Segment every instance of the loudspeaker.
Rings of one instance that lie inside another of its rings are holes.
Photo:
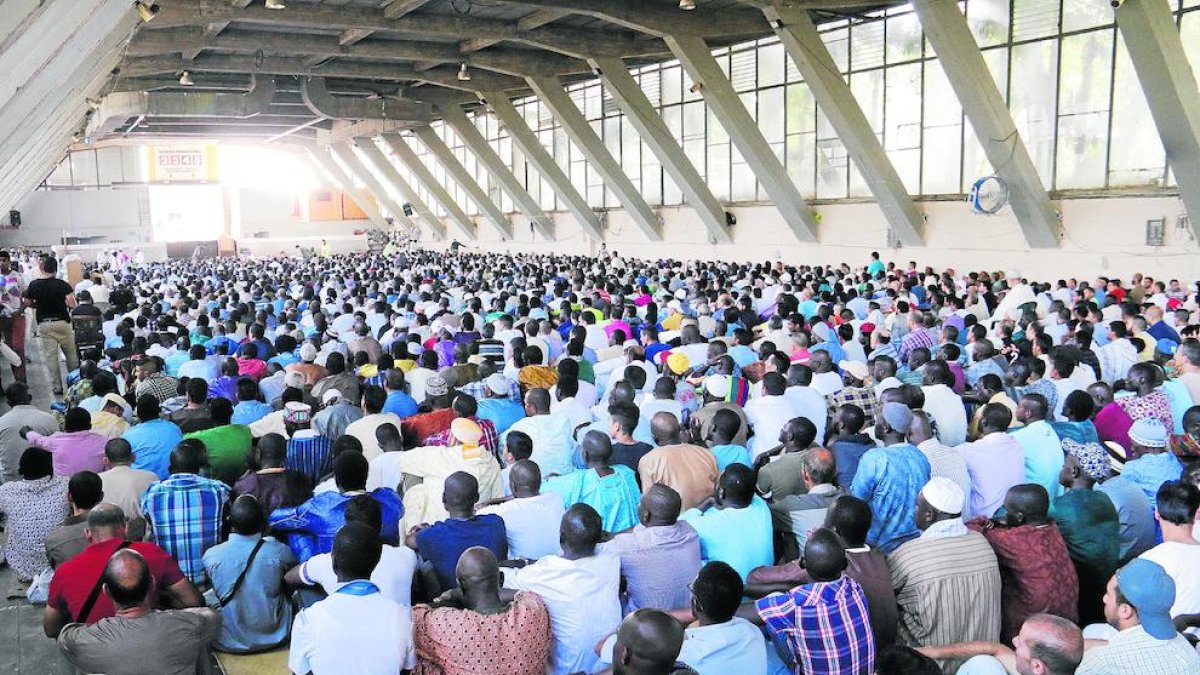
[[[405,216],[411,218],[414,214],[414,209],[410,203],[405,203],[402,205],[402,209]]]
[[[15,228],[20,227],[21,223],[21,215],[20,211],[14,209],[9,211],[9,221],[11,226]]]

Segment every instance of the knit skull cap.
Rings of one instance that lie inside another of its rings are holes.
[[[448,384],[442,376],[435,375],[428,378],[426,382],[426,394],[429,396],[440,396],[445,395],[448,391]]]
[[[304,362],[314,362],[318,355],[318,349],[311,343],[306,342],[301,346],[299,351],[300,359]]]
[[[482,430],[478,423],[467,418],[455,418],[451,424],[451,433],[458,441],[464,445],[473,446],[478,445],[483,436]]]
[[[299,389],[303,389],[306,383],[305,377],[303,373],[293,371],[285,374],[284,385],[287,387]]]
[[[885,421],[891,429],[903,433],[907,433],[911,426],[913,418],[912,412],[906,405],[896,402],[885,403],[882,412]]]
[[[690,361],[686,354],[680,352],[676,352],[669,355],[666,362],[669,370],[677,375],[684,373],[690,366]]]
[[[729,391],[729,377],[724,375],[711,375],[704,379],[704,387],[710,396],[720,399],[725,398]]]
[[[1129,431],[1129,439],[1139,445],[1152,448],[1162,448],[1167,446],[1168,438],[1167,430],[1160,421],[1150,418],[1144,418],[1134,422]]]

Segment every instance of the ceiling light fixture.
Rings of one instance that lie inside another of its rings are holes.
[[[457,78],[460,81],[469,81],[472,79],[468,69],[467,65],[464,61],[461,65]]]
[[[179,84],[183,86],[192,86],[195,84],[189,72],[185,70],[181,74],[179,80]]]
[[[142,22],[150,22],[157,15],[160,10],[160,6],[153,3],[147,4],[141,0],[135,0],[133,5]]]
[[[696,9],[696,4],[695,0],[680,0],[678,6],[679,10],[690,11]]]
[[[265,7],[268,9],[277,10],[281,10],[286,9],[286,5],[284,0],[265,0]]]
[[[690,86],[689,91],[692,93],[699,93],[703,88],[703,84],[700,82],[695,82]]]

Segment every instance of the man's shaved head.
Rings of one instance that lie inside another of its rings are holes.
[[[682,509],[682,502],[679,493],[672,488],[662,484],[654,484],[642,497],[639,504],[639,515],[641,522],[645,525],[652,523],[656,525],[672,525],[677,521]]]
[[[498,587],[499,571],[498,561],[495,556],[489,549],[479,546],[473,546],[462,553],[456,566],[455,573],[460,585],[465,590],[483,584],[492,584]]]
[[[806,568],[812,576],[814,581],[825,582],[835,580],[840,577],[847,565],[844,543],[833,531],[825,528],[818,528],[809,535],[804,548],[804,556]]]
[[[449,511],[459,511],[469,509],[479,501],[479,489],[478,480],[470,473],[460,471],[452,474],[444,480],[443,503]]]
[[[651,420],[651,429],[652,435],[657,445],[667,445],[678,443],[680,432],[680,425],[679,420],[673,413],[663,411],[654,415]]]
[[[1024,524],[1039,525],[1043,524],[1048,520],[1049,499],[1048,492],[1042,485],[1034,483],[1015,485],[1009,489],[1003,502],[1007,518],[1010,525],[1020,525]]]
[[[582,443],[582,447],[585,460],[590,463],[594,463],[606,465],[610,462],[613,452],[612,442],[608,435],[598,430],[592,430],[585,435]]]
[[[647,673],[667,673],[677,659],[684,640],[683,626],[671,616],[661,611],[652,609],[641,609],[628,616],[620,625],[614,650],[614,672],[618,675],[629,675]]]
[[[535,462],[526,459],[516,462],[510,470],[509,475],[510,486],[514,494],[520,496],[533,496],[538,494],[542,480],[540,468]]]

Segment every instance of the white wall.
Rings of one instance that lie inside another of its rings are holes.
[[[150,240],[150,223],[147,215],[141,214],[140,201],[146,188],[104,189],[33,191],[14,207],[21,212],[22,223],[21,228],[0,230],[0,245],[9,246],[21,245],[42,247],[60,243],[64,232],[71,236],[101,236],[112,242],[137,242]]]
[[[630,256],[653,259],[658,257],[751,260],[781,259],[791,263],[865,263],[871,251],[880,251],[885,259],[964,271],[1018,269],[1024,274],[1037,279],[1055,279],[1073,276],[1090,279],[1100,273],[1127,277],[1135,271],[1190,280],[1200,278],[1200,249],[1188,231],[1176,229],[1177,218],[1185,213],[1180,200],[1173,198],[1130,198],[1078,199],[1059,202],[1066,234],[1059,249],[1031,250],[1026,245],[1010,209],[992,217],[972,214],[965,202],[927,202],[920,205],[927,218],[924,247],[887,248],[887,222],[875,203],[822,205],[815,208],[821,218],[818,244],[798,244],[773,206],[730,207],[739,222],[732,228],[733,244],[718,246],[708,243],[707,233],[690,208],[661,209],[666,243],[649,243],[623,211],[609,212],[608,247]],[[516,240],[502,243],[489,223],[481,222],[480,237],[487,247],[518,251],[584,253],[596,250],[569,214],[557,213],[555,219],[556,242],[534,241],[524,216],[516,217]],[[1166,246],[1155,248],[1145,246],[1145,220],[1166,217]]]
[[[924,247],[886,248],[886,221],[875,203],[820,205],[815,208],[821,218],[819,245],[798,244],[774,208],[769,206],[731,207],[739,222],[732,230],[734,245],[709,245],[706,231],[690,208],[661,208],[666,243],[648,243],[623,211],[608,211],[608,247],[629,256],[751,260],[781,259],[794,263],[865,263],[870,251],[879,250],[886,259],[963,270],[1016,268],[1032,278],[1053,279],[1070,276],[1091,278],[1100,273],[1127,277],[1133,272],[1200,280],[1200,248],[1187,230],[1176,229],[1177,219],[1185,213],[1181,202],[1175,197],[1143,198],[1126,197],[1065,200],[1057,204],[1063,215],[1066,235],[1059,250],[1028,250],[1010,209],[996,216],[972,215],[965,202],[927,202],[919,205],[927,216]],[[142,223],[138,203],[140,190],[34,191],[19,205],[24,223],[20,230],[0,230],[0,246],[56,244],[64,229],[72,235],[102,235],[112,242],[132,243],[149,240],[149,223]],[[291,197],[286,193],[247,188],[231,188],[232,233],[243,240],[263,231],[272,239],[298,240],[350,236],[354,230],[372,227],[368,221],[293,222]],[[554,213],[556,241],[534,240],[524,216],[514,216],[516,240],[501,243],[498,233],[484,218],[477,219],[480,242],[491,249],[551,253],[587,253],[596,250],[569,213]],[[1154,248],[1144,246],[1146,219],[1166,218],[1166,246]]]

